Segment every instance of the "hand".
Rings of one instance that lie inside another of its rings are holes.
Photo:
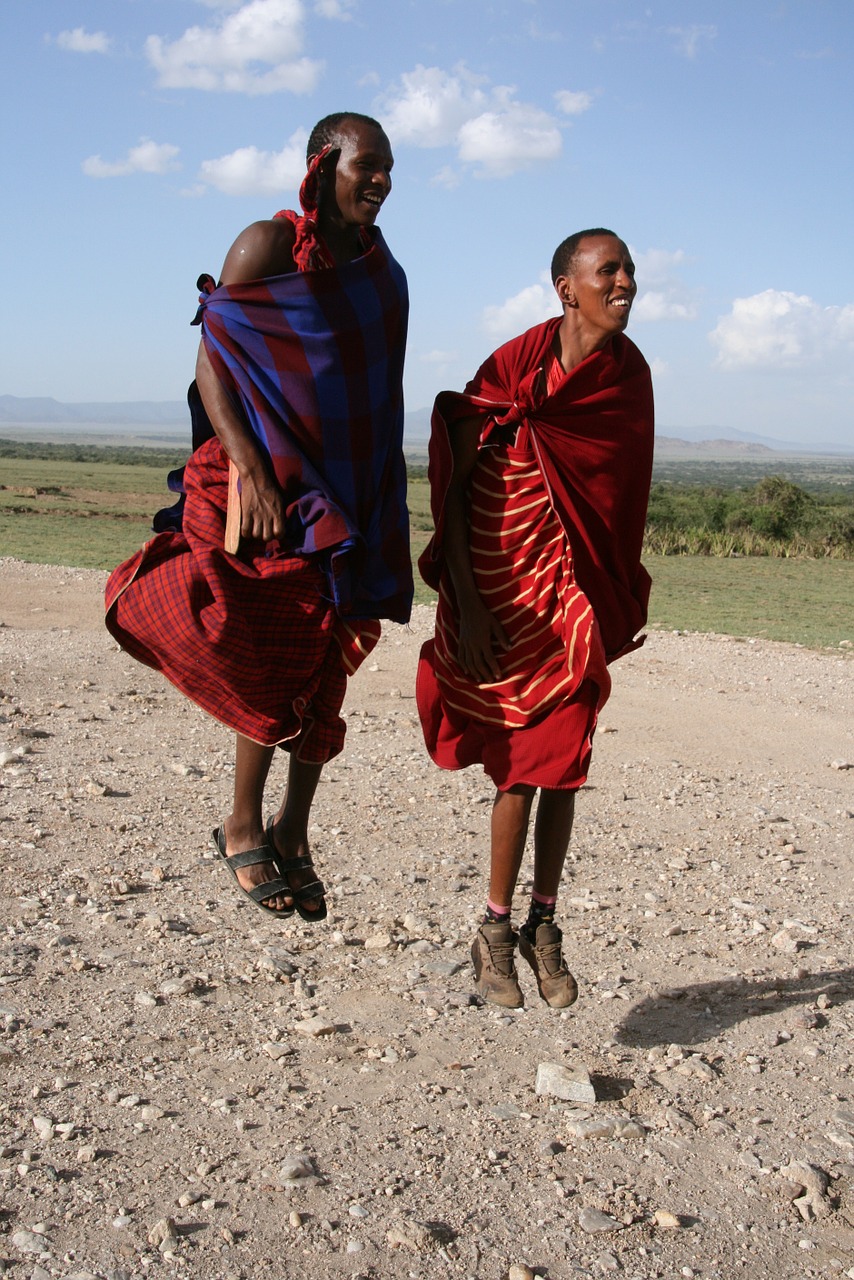
[[[487,683],[500,679],[501,671],[496,655],[496,649],[506,652],[511,648],[507,635],[498,619],[483,606],[479,599],[460,609],[459,638],[457,659],[464,672],[478,683]]]
[[[241,537],[269,541],[283,536],[285,528],[285,510],[281,492],[275,482],[266,476],[258,478],[244,475],[241,479]]]

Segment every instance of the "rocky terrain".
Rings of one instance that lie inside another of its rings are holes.
[[[330,919],[318,926],[271,920],[240,896],[210,847],[210,831],[229,807],[233,750],[229,734],[118,650],[99,622],[103,574],[26,565],[0,560],[0,853],[2,857],[0,1270],[20,1280],[128,1280],[165,1276],[220,1280],[618,1277],[622,1280],[854,1277],[854,956],[851,933],[854,835],[854,666],[850,655],[714,636],[659,633],[614,669],[615,691],[600,724],[589,787],[582,792],[559,916],[582,997],[562,1014],[539,1003],[530,972],[521,973],[528,1007],[512,1012],[478,1004],[472,991],[467,951],[485,899],[490,788],[478,771],[442,774],[424,756],[412,692],[417,651],[431,627],[431,609],[418,608],[411,629],[390,628],[347,695],[347,749],[323,774],[312,829],[317,865],[330,890]]]

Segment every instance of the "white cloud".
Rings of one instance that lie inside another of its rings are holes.
[[[253,146],[247,146],[216,159],[202,162],[199,176],[204,183],[228,195],[250,195],[281,196],[283,192],[297,191],[305,174],[305,150],[308,136],[304,130],[297,130],[280,152],[262,151]]]
[[[541,275],[541,282],[525,288],[499,305],[487,306],[482,312],[482,324],[485,332],[500,341],[507,340],[560,312],[560,307],[548,271]]]
[[[670,366],[667,361],[659,357],[655,357],[648,361],[653,377],[663,377],[669,374],[670,370]]]
[[[679,277],[679,271],[687,263],[687,257],[683,250],[651,249],[641,253],[633,253],[639,290],[637,299],[632,309],[632,320],[640,323],[670,320],[693,320],[697,313],[696,304],[692,293]]]
[[[383,121],[389,135],[394,141],[429,148],[454,144],[462,124],[485,109],[490,99],[482,87],[487,82],[460,66],[453,75],[438,68],[418,65],[413,71],[402,75],[398,86],[387,93],[381,103]]]
[[[675,39],[677,52],[690,59],[694,59],[702,45],[711,43],[717,38],[717,28],[713,25],[693,25],[688,27],[675,26],[667,28],[667,34]]]
[[[686,256],[683,250],[672,251],[656,249],[651,249],[644,252],[633,253],[637,277],[646,284],[659,284],[670,281],[675,271],[686,262]]]
[[[187,29],[181,37],[170,43],[158,36],[150,36],[145,43],[146,54],[158,74],[160,86],[171,88],[193,88],[259,95],[283,91],[306,94],[315,88],[322,64],[302,56],[304,11],[301,0],[251,0],[235,12],[228,14],[206,27],[195,26]]]
[[[770,289],[751,296],[734,300],[729,315],[722,317],[709,338],[718,349],[717,364],[725,369],[801,367],[811,364],[822,364],[842,348],[854,349],[854,305],[823,307],[808,296]]]
[[[316,13],[320,16],[328,19],[346,21],[350,21],[352,17],[352,10],[354,6],[355,0],[315,0],[314,8]]]
[[[593,104],[593,95],[585,91],[560,90],[554,94],[554,99],[559,110],[567,115],[580,115],[587,111]]]
[[[115,162],[106,162],[98,155],[88,157],[82,164],[83,171],[87,176],[98,178],[125,176],[135,173],[162,174],[180,169],[180,165],[176,160],[180,148],[171,144],[157,144],[148,139],[143,138],[137,146],[130,149],[125,159]]]
[[[516,172],[556,158],[561,153],[562,137],[560,130],[550,115],[533,105],[510,102],[499,110],[485,113],[465,123],[460,130],[458,152],[460,160],[473,166],[478,176],[507,177]]]
[[[474,168],[478,176],[504,177],[528,167],[556,158],[560,153],[563,139],[556,119],[534,105],[517,101],[512,86],[493,86],[461,64],[450,73],[436,67],[419,66],[407,73],[380,99],[377,108],[394,143],[405,143],[424,148],[454,146],[463,165]],[[454,180],[452,172],[445,166],[438,180],[446,186]]]
[[[632,308],[632,319],[639,322],[650,322],[666,320],[689,320],[695,318],[696,310],[692,304],[678,301],[667,292],[657,291],[644,291],[639,293],[638,297]]]
[[[446,365],[452,362],[458,358],[458,353],[453,351],[444,351],[437,349],[428,352],[422,353],[419,358],[423,363],[434,365]]]
[[[86,32],[82,26],[74,29],[60,32],[56,38],[57,45],[65,50],[82,53],[108,53],[110,46],[110,38],[103,32]]]

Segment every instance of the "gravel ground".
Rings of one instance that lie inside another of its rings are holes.
[[[323,774],[312,831],[317,865],[330,889],[330,918],[320,926],[270,920],[238,894],[209,847],[211,829],[228,809],[233,770],[231,736],[118,650],[99,622],[104,574],[3,562],[0,566],[0,843],[5,871],[0,991],[3,1137],[0,1149],[0,1269],[26,1280],[123,1280],[174,1275],[203,1280],[590,1277],[854,1277],[854,963],[851,944],[854,813],[854,669],[850,655],[714,636],[659,633],[614,669],[615,691],[600,723],[590,784],[582,792],[559,918],[582,997],[562,1014],[539,1003],[530,973],[521,973],[529,1007],[512,1013],[477,1003],[467,953],[485,897],[490,788],[478,770],[442,774],[425,758],[413,698],[414,663],[433,611],[419,607],[410,629],[391,628],[348,691],[346,751]],[[536,1092],[538,1068],[549,1063],[589,1072],[595,1102]]]

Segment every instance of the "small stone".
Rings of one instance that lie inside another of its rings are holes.
[[[302,1228],[303,1223],[302,1215],[296,1210],[290,1212],[288,1220],[291,1228],[296,1229]]]
[[[156,996],[148,992],[141,991],[134,994],[134,1003],[136,1007],[143,1008],[152,1008],[157,1007],[158,1002]]]
[[[22,1229],[13,1233],[11,1237],[11,1245],[21,1253],[37,1254],[41,1255],[48,1251],[48,1244],[43,1236],[31,1230]]]
[[[842,771],[851,769],[854,765],[845,759],[838,758],[831,761],[831,768]]]
[[[199,1202],[203,1197],[204,1193],[200,1191],[195,1190],[182,1193],[178,1199],[178,1205],[182,1208],[187,1208]]]
[[[348,1212],[350,1216],[357,1219],[363,1219],[369,1217],[369,1210],[364,1206],[358,1203],[354,1203],[349,1206]]]
[[[372,951],[378,951],[386,949],[393,945],[393,938],[387,933],[381,932],[370,936],[365,940],[364,945],[365,950]]]
[[[804,940],[798,937],[790,929],[782,929],[773,935],[771,939],[771,945],[779,950],[789,954],[794,954],[804,947],[805,943]]]
[[[618,1230],[622,1230],[622,1224],[608,1214],[590,1207],[586,1207],[580,1211],[578,1221],[582,1230],[588,1233],[597,1233]]]
[[[55,1130],[54,1123],[49,1117],[41,1116],[33,1116],[32,1123],[37,1135],[41,1141],[48,1142],[54,1136]]]
[[[166,1115],[166,1111],[161,1106],[150,1104],[143,1107],[140,1113],[142,1121],[151,1122],[161,1119]]]
[[[314,1178],[315,1171],[311,1158],[300,1153],[285,1159],[279,1169],[279,1179],[286,1184],[291,1184],[307,1178]]]
[[[180,977],[168,980],[161,986],[161,994],[165,997],[169,997],[185,995],[189,994],[197,989],[198,984],[197,979],[191,975],[184,975]]]
[[[335,1024],[318,1015],[302,1020],[294,1024],[293,1029],[297,1034],[311,1038],[335,1034],[336,1029]]]
[[[97,1158],[97,1148],[91,1145],[87,1145],[79,1148],[77,1152],[77,1159],[80,1164],[85,1164],[94,1162]]]
[[[282,1042],[267,1042],[261,1046],[263,1050],[273,1061],[278,1061],[290,1055],[295,1051],[290,1046]]]
[[[605,1272],[616,1271],[620,1269],[620,1264],[618,1259],[614,1254],[607,1252],[602,1252],[596,1257],[596,1262],[600,1269]]]
[[[387,1241],[393,1247],[401,1247],[416,1253],[424,1253],[438,1246],[438,1242],[426,1225],[411,1219],[405,1219],[392,1224],[387,1233]]]
[[[545,1062],[538,1065],[535,1086],[535,1094],[558,1097],[564,1100],[588,1103],[596,1103],[596,1095],[588,1072],[583,1066],[575,1064],[570,1065]]]
[[[176,1247],[178,1243],[178,1235],[176,1225],[172,1218],[167,1217],[157,1221],[148,1233],[148,1242],[161,1252],[165,1252]]]
[[[525,1264],[515,1264],[510,1266],[507,1275],[507,1280],[535,1280],[535,1274],[533,1270]]]
[[[654,1218],[656,1225],[664,1229],[670,1230],[680,1228],[682,1224],[679,1216],[667,1210],[660,1209],[655,1211]]]

